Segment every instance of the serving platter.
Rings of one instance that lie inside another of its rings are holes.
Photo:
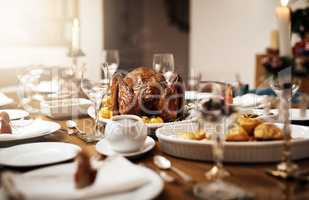
[[[209,161],[213,161],[212,150],[213,141],[209,140],[200,140],[202,141],[184,139],[177,136],[177,133],[196,130],[196,124],[192,123],[183,123],[170,126],[165,126],[156,130],[156,135],[159,141],[161,150],[166,153],[177,157],[196,160]],[[280,140],[275,141],[260,141],[238,142],[224,142],[224,162],[258,163],[265,162],[277,162],[281,160],[284,141]],[[292,159],[301,159],[309,157],[309,148],[307,148],[309,144],[309,127],[295,125],[291,125],[292,137]],[[275,124],[279,127],[282,127],[282,124]]]
[[[149,124],[151,123],[146,124],[147,128],[151,130],[154,129],[156,129],[162,127],[166,125],[172,125],[180,123],[185,123],[192,122],[195,120],[193,119],[186,119],[184,120],[172,122],[160,123],[153,123]],[[93,105],[92,107],[91,105],[88,109],[88,114],[91,118],[95,118],[95,113]],[[99,121],[100,122],[104,124],[105,124],[110,121],[110,119],[102,118],[100,118]]]

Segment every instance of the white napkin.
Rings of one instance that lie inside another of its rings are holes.
[[[132,190],[142,186],[149,181],[140,170],[139,167],[133,164],[126,159],[120,156],[116,156],[106,159],[98,170],[98,173],[94,184],[88,187],[81,189],[76,189],[74,182],[74,175],[76,168],[76,163],[63,164],[45,168],[22,174],[5,173],[2,178],[2,182],[4,186],[5,190],[8,194],[16,193],[22,196],[26,200],[54,200],[61,199],[65,200],[78,199],[89,199],[97,197],[101,197],[108,194],[113,194]],[[6,189],[8,185],[11,189]]]
[[[10,104],[14,101],[13,100],[5,95],[4,93],[0,92],[0,106],[2,106]]]
[[[238,96],[233,99],[233,103],[235,106],[248,107],[258,106],[264,103],[267,96],[265,95],[258,95],[251,93],[246,94],[241,96]]]

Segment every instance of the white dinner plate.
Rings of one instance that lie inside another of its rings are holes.
[[[9,141],[17,141],[36,138],[44,136],[55,132],[60,129],[60,125],[58,123],[49,121],[41,120],[16,120],[11,122],[12,128],[12,134],[8,134],[2,133],[0,135],[0,143],[5,143]]]
[[[196,131],[196,124],[190,123],[186,124],[179,124],[172,126],[167,126],[157,129],[156,132],[160,145],[160,150],[168,154],[178,157],[189,159],[211,161],[213,160],[212,153],[213,141],[209,140],[203,140],[199,141],[180,138],[176,135],[180,132]],[[277,162],[281,160],[284,143],[283,139],[275,141],[259,141],[237,142],[224,142],[224,162],[242,162],[246,163],[269,162]],[[296,125],[291,125],[292,136],[291,151],[293,159],[301,159],[309,157],[309,127]],[[275,124],[279,127],[282,127],[282,124]]]
[[[185,99],[188,100],[203,100],[201,99],[206,100],[212,98],[218,97],[220,95],[216,95],[212,93],[202,92],[189,91],[185,91]]]
[[[3,109],[1,110],[0,111],[1,112],[7,112],[10,118],[10,120],[15,120],[24,118],[30,115],[29,114],[27,111],[19,109]]]
[[[105,139],[104,138],[97,143],[96,146],[96,150],[100,153],[107,156],[112,156],[118,154],[119,154],[125,157],[137,157],[142,155],[148,152],[154,148],[155,146],[155,142],[151,137],[147,136],[147,137],[144,144],[141,149],[135,152],[126,153],[118,152],[114,151],[110,146],[109,142]]]
[[[18,145],[12,147],[6,148],[0,150],[0,165],[15,167],[31,167],[44,165],[57,163],[69,160],[74,158],[82,149],[76,145],[67,143],[59,142],[40,142],[38,143],[30,143]]]
[[[136,189],[126,192],[119,193],[115,194],[106,195],[102,197],[99,197],[93,198],[90,200],[147,200],[156,198],[162,191],[164,187],[164,184],[162,180],[159,175],[152,170],[148,168],[142,166],[138,166],[136,167],[140,168],[140,173],[148,179],[149,181],[148,183]],[[71,163],[67,164],[61,164],[61,165],[45,167],[41,169],[34,170],[30,172],[24,173],[25,174],[21,175],[25,177],[38,175],[40,176],[43,174],[51,174],[55,173],[55,170],[60,171],[64,171],[69,167],[73,168],[71,167],[75,163]],[[9,200],[3,189],[0,189],[0,199],[3,200]]]
[[[309,121],[309,109],[306,110],[306,115],[302,117],[301,114],[301,109],[291,108],[289,113],[290,115],[290,120],[295,121]],[[278,109],[273,109],[270,111],[278,115]]]
[[[266,96],[267,95],[257,95],[253,93],[249,93],[241,96],[238,96],[233,98],[233,105],[237,107],[244,108],[259,108],[264,106],[262,104],[264,103]]]
[[[186,119],[184,120],[172,122],[160,123],[153,123],[149,124],[151,123],[146,124],[147,128],[150,129],[156,129],[163,126],[168,125],[176,124],[181,123],[185,123],[194,121],[194,119]],[[95,118],[94,110],[93,106],[90,106],[88,109],[88,114],[91,118]],[[102,118],[100,118],[99,121],[100,122],[105,124],[106,123],[109,121],[110,121],[110,119]]]

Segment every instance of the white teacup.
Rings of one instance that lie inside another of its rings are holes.
[[[147,128],[142,119],[135,115],[119,115],[111,118],[111,120],[106,124],[105,129],[105,137],[109,143],[112,149],[119,152],[131,152],[138,151],[143,145],[147,136]]]

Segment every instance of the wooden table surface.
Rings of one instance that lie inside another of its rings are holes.
[[[274,168],[277,163],[265,164],[230,164],[228,163],[224,166],[231,172],[232,176],[226,179],[226,180],[238,185],[255,194],[257,200],[270,200],[293,199],[303,199],[301,200],[309,199],[309,186],[297,184],[295,181],[285,181],[277,179],[265,174],[265,169]],[[170,159],[173,165],[178,168],[191,175],[194,179],[194,181],[206,181],[205,178],[204,173],[211,168],[212,164],[211,162],[205,162],[181,159],[164,154],[160,150],[160,145],[157,141],[155,149],[141,157],[132,161],[137,164],[141,163],[154,170],[158,170],[157,169],[152,162],[153,156],[159,154],[163,155]],[[166,183],[163,192],[156,199],[195,199],[192,193],[192,185],[183,183],[178,179],[178,183]],[[94,144],[87,144],[75,136],[70,136],[63,132],[59,131],[53,134],[39,140],[41,141],[56,141],[72,143],[79,146],[91,155],[99,155],[95,150]],[[85,117],[77,120],[78,122],[79,128],[84,129],[83,125],[91,123],[89,118]],[[309,169],[309,159],[308,159],[297,162],[301,169]],[[34,169],[15,169],[0,167],[0,172],[6,170],[26,171]],[[32,118],[40,118],[48,120],[53,120],[46,117],[37,115],[33,115]],[[65,120],[56,120],[64,129],[65,127]],[[176,177],[178,176],[172,172],[167,172]],[[17,107],[13,105],[11,108]]]

